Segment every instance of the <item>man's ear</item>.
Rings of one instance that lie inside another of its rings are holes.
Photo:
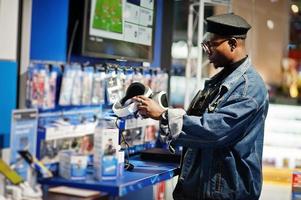
[[[232,39],[229,39],[228,43],[230,46],[232,52],[237,46],[238,42],[236,38],[231,38]]]

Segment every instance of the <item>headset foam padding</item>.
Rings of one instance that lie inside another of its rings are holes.
[[[132,82],[134,83],[130,84],[126,91],[126,94],[121,100],[120,102],[123,106],[127,100],[139,95],[145,95],[149,94],[148,90],[150,90],[150,89],[142,84],[143,83],[137,82]]]

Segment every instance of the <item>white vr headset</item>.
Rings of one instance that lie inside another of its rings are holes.
[[[133,115],[137,112],[138,108],[137,106],[137,102],[133,101],[132,98],[138,95],[142,95],[146,97],[150,98],[157,102],[163,109],[167,109],[168,107],[168,103],[167,96],[166,92],[163,91],[159,92],[152,92],[152,90],[148,87],[139,82],[132,82],[134,83],[130,84],[126,91],[126,95],[120,100],[113,104],[112,110],[119,118],[123,118],[128,116]]]

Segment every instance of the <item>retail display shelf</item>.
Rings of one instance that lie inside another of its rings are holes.
[[[125,171],[122,177],[118,178],[115,180],[98,181],[93,178],[92,175],[87,177],[86,180],[70,180],[59,177],[54,177],[50,179],[40,179],[39,182],[44,186],[56,186],[61,185],[79,188],[87,189],[96,190],[109,193],[112,196],[123,196],[131,192],[136,191],[148,186],[153,185],[159,182],[167,180],[177,175],[178,164],[172,163],[152,162],[146,161],[142,161],[137,157],[129,161],[136,167],[131,171]]]

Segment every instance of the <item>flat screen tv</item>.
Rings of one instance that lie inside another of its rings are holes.
[[[84,11],[82,44],[81,51],[82,55],[92,57],[118,59],[122,60],[148,62],[152,62],[155,22],[155,0],[85,0]]]

